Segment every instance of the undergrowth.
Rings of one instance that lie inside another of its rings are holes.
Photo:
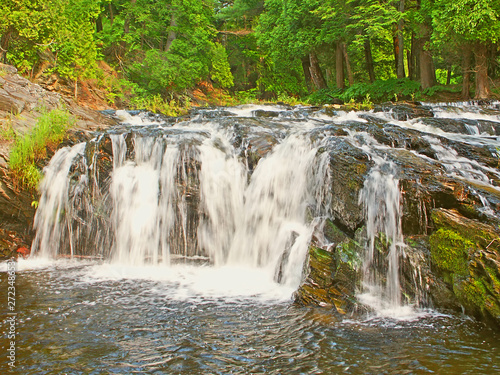
[[[68,111],[61,109],[55,109],[50,111],[43,110],[41,115],[38,119],[36,124],[30,132],[23,135],[18,135],[15,137],[14,144],[10,153],[9,162],[9,167],[13,174],[15,180],[25,187],[32,189],[36,189],[41,178],[42,174],[36,163],[46,157],[47,146],[55,148],[63,139],[67,131],[75,122],[75,120]]]

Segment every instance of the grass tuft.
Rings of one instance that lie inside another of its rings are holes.
[[[67,131],[76,121],[67,110],[55,109],[50,111],[43,111],[34,128],[28,133],[22,136],[16,137],[9,159],[9,166],[16,180],[22,185],[31,189],[36,189],[41,178],[42,174],[36,163],[46,157],[47,147],[55,148],[63,139]]]

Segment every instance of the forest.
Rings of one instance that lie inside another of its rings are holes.
[[[251,99],[282,100],[293,97],[313,104],[358,101],[379,101],[430,97],[434,94],[448,92],[463,100],[493,98],[499,93],[499,75],[500,0],[200,0],[3,0],[0,6],[0,61],[16,66],[20,72],[35,82],[54,75],[72,84],[76,97],[79,83],[90,81],[104,88],[108,102],[113,105],[128,98],[137,105],[158,100],[193,100],[192,91],[213,89],[240,100]]]

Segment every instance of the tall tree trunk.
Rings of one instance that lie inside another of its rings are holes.
[[[491,43],[488,52],[488,76],[493,79],[497,78],[498,74],[497,52],[498,50],[498,43]]]
[[[433,86],[436,85],[436,79],[434,66],[432,58],[431,52],[423,49],[420,53],[420,79],[421,85],[424,90]]]
[[[12,32],[13,31],[7,30],[2,36],[0,40],[0,61],[3,61],[3,63],[7,64],[7,53],[11,36]]]
[[[95,23],[96,27],[96,32],[98,33],[102,31],[103,29],[103,27],[101,15],[97,16]]]
[[[463,64],[462,68],[463,74],[462,99],[466,100],[470,99],[470,86],[471,74],[472,56],[472,52],[470,44],[464,44],[463,55]]]
[[[450,85],[451,83],[452,68],[451,64],[448,68],[447,72],[447,76],[446,85]]]
[[[397,78],[405,78],[404,55],[404,45],[403,30],[404,22],[402,18],[398,21],[398,28],[397,37],[398,41],[397,62]],[[403,14],[405,7],[405,0],[399,0],[399,12]]]
[[[114,15],[113,8],[111,2],[109,4],[109,9],[110,23],[112,27],[114,20]]]
[[[336,43],[336,84],[337,88],[342,89],[346,88],[345,87],[344,62],[343,54],[342,41],[341,43],[340,41]]]
[[[476,61],[475,75],[476,79],[475,80],[476,85],[475,96],[476,99],[487,99],[491,95],[489,86],[488,67],[488,60],[487,55],[488,51],[488,47],[486,43],[477,42],[475,49],[475,63]]]
[[[436,79],[434,66],[431,51],[427,50],[426,46],[430,40],[430,30],[428,25],[422,25],[423,35],[419,42],[420,48],[420,79],[421,85],[424,90],[433,86],[436,84]]]
[[[342,43],[342,49],[344,57],[346,70],[347,72],[348,79],[349,85],[353,85],[354,81],[349,57],[347,52],[347,48],[345,43]]]
[[[364,41],[364,49],[366,64],[367,70],[369,75],[369,79],[372,84],[375,80],[375,74],[374,67],[373,58],[370,41],[368,37],[366,37]]]
[[[415,56],[415,44],[416,40],[414,31],[411,35],[410,46],[410,51],[407,52],[408,70],[408,76],[411,80],[415,80],[415,71],[416,67]]]
[[[311,65],[310,64],[310,60],[309,56],[303,56],[301,59],[305,82],[307,87],[310,92],[313,88],[312,78],[310,69]]]
[[[168,52],[174,40],[176,39],[177,35],[175,29],[177,25],[176,22],[176,13],[175,8],[172,12],[172,13],[169,30],[166,44],[165,49],[166,52]]]
[[[123,28],[124,32],[124,34],[128,34],[130,31],[130,26],[131,16],[128,14],[127,14],[125,19]],[[123,39],[120,43],[121,47],[122,47],[120,52],[119,53],[124,55],[127,48],[127,44]],[[136,1],[138,0],[130,0],[130,4],[132,5],[136,4]]]
[[[313,52],[309,54],[310,66],[310,74],[315,87],[319,90],[327,87],[326,82],[322,73],[321,69],[319,65],[319,61],[316,54]]]

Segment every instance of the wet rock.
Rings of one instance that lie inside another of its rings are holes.
[[[346,241],[339,245],[334,249],[325,250],[312,244],[309,248],[308,257],[305,269],[305,280],[294,295],[294,300],[296,304],[303,306],[319,306],[331,308],[341,314],[345,314],[354,310],[357,305],[354,295],[359,278],[357,274],[359,273],[359,255],[355,252],[358,250],[352,241]]]
[[[416,118],[425,117],[433,117],[434,115],[430,107],[429,107],[407,103],[405,104],[399,104],[386,103],[374,107],[374,112],[383,112],[392,116],[395,120],[404,121]]]
[[[271,118],[278,117],[280,114],[280,112],[259,109],[257,110],[252,111],[252,115],[255,117],[267,118]]]
[[[500,231],[494,227],[475,220],[465,218],[456,211],[443,209],[435,209],[432,218],[437,229],[429,238],[432,264],[438,275],[447,285],[467,313],[484,320],[500,324]],[[441,304],[438,296],[435,304]]]
[[[352,233],[360,226],[364,219],[361,205],[358,204],[359,196],[359,192],[362,188],[367,174],[373,163],[364,152],[348,143],[341,137],[333,137],[326,147],[330,157],[330,170],[332,178],[331,195],[331,210],[336,223],[345,229]]]

